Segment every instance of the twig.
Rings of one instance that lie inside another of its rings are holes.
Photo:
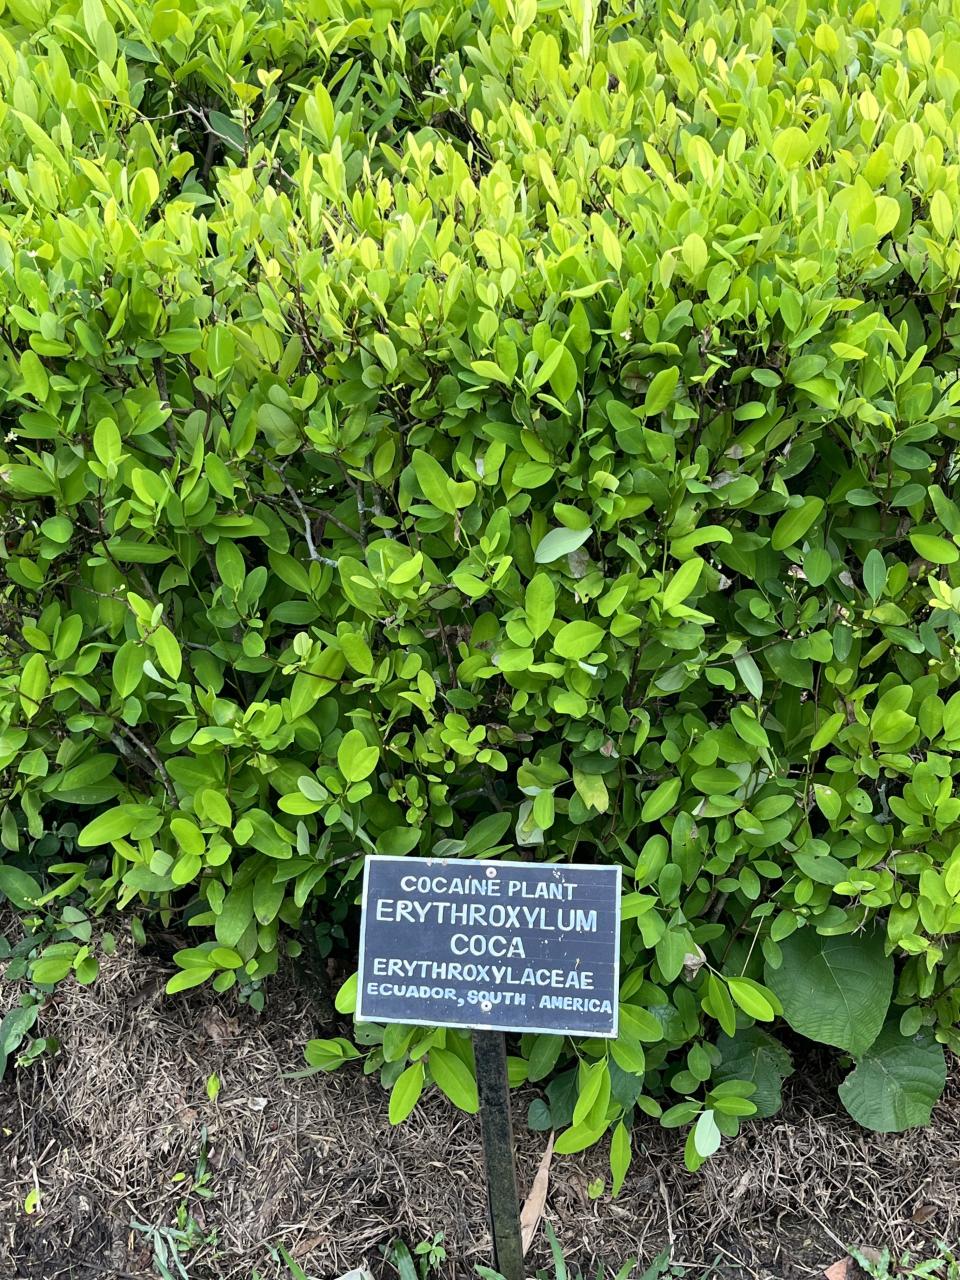
[[[344,533],[354,539],[359,545],[363,546],[363,540],[359,532],[353,529],[345,522],[331,512],[321,509],[316,509],[318,519],[332,524]]]
[[[178,799],[170,777],[161,759],[150,745],[136,735],[130,728],[120,721],[114,721],[115,728],[126,738],[152,763],[160,778],[168,799],[174,807],[178,807]]]
[[[371,506],[375,515],[380,518],[385,516],[378,486],[374,481],[372,488],[372,497]],[[389,539],[393,540],[394,536],[393,532],[389,530],[383,530],[384,536]]]
[[[641,1144],[657,1179],[666,1215],[668,1240],[671,1261],[674,1253],[675,1241],[671,1207],[666,1186],[659,1168],[645,1145]]]
[[[442,644],[448,664],[449,676],[453,686],[459,689],[459,683],[447,632],[447,627],[441,622],[438,629]]]
[[[362,485],[351,476],[347,468],[339,458],[334,455],[335,460],[340,467],[346,482],[354,492],[357,506],[361,545],[365,547],[367,542],[366,508],[363,494]]]
[[[159,395],[163,407],[167,409],[169,415],[165,421],[169,444],[172,454],[176,457],[178,451],[176,430],[172,414],[172,407],[169,400],[166,372],[161,357],[155,357],[152,362]]]
[[[297,509],[303,523],[304,535],[309,555],[311,560],[334,568],[338,567],[338,562],[331,558],[320,555],[317,550],[314,542],[310,520],[297,493],[293,487],[286,479],[285,475],[280,473],[282,482],[287,492]]]
[[[502,812],[503,810],[503,805],[496,793],[493,783],[486,770],[485,766],[481,766],[484,782],[484,789],[490,801],[496,810]]]

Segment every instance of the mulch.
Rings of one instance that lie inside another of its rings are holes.
[[[122,943],[91,987],[63,984],[43,1012],[39,1033],[60,1038],[61,1052],[8,1074],[0,1086],[0,1275],[6,1280],[143,1280],[156,1275],[144,1225],[164,1232],[193,1215],[195,1246],[182,1262],[191,1280],[289,1280],[274,1251],[282,1243],[310,1277],[331,1277],[364,1264],[379,1278],[396,1276],[383,1253],[399,1237],[412,1246],[441,1232],[448,1257],[441,1276],[459,1280],[489,1260],[479,1122],[456,1111],[432,1089],[402,1128],[388,1125],[386,1094],[354,1063],[331,1075],[289,1078],[303,1067],[303,1042],[343,1031],[316,985],[292,973],[273,981],[264,1013],[258,1015],[234,997],[196,991],[165,998],[163,963]],[[851,1245],[915,1252],[960,1240],[960,1071],[955,1069],[930,1127],[891,1137],[865,1132],[838,1107],[835,1086],[839,1074],[828,1058],[813,1057],[786,1086],[784,1110],[774,1119],[749,1124],[694,1176],[682,1168],[682,1135],[642,1119],[628,1181],[617,1200],[588,1191],[595,1179],[608,1174],[606,1148],[554,1158],[546,1214],[568,1256],[592,1280],[602,1261],[608,1278],[630,1257],[646,1265],[664,1250],[690,1280],[794,1280],[819,1274]],[[515,1099],[519,1178],[529,1188],[547,1139],[523,1124],[532,1088]],[[550,1260],[542,1230],[528,1256],[530,1274]],[[209,1166],[206,1198],[190,1190],[203,1150]],[[215,1074],[222,1084],[215,1102],[208,1099],[207,1082]],[[39,1193],[39,1207],[29,1215],[23,1205],[31,1189]],[[0,1000],[10,999],[11,985],[0,985]]]

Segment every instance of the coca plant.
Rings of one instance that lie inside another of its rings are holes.
[[[840,1096],[862,1123],[890,1130],[924,1121],[944,1082],[944,1047],[958,1048],[960,892],[960,576],[957,157],[960,27],[955,0],[651,5],[620,0],[298,1],[288,4],[9,0],[0,18],[0,391],[4,569],[0,756],[4,780],[0,890],[29,915],[68,899],[94,911],[154,911],[186,939],[169,990],[262,982],[305,918],[327,922],[353,906],[368,853],[620,862],[624,870],[621,1036],[613,1043],[525,1035],[513,1044],[511,1079],[545,1082],[529,1120],[561,1129],[557,1150],[576,1151],[610,1132],[614,1187],[623,1180],[638,1111],[685,1128],[692,1168],[746,1117],[775,1111],[791,1058],[775,1037],[782,1023],[854,1061]],[[402,1119],[431,1081],[468,1110],[477,1106],[468,1036],[450,1030],[367,1027],[307,1046],[310,1063],[329,1069],[360,1055],[391,1089],[391,1118]],[[37,980],[92,976],[89,950],[64,941],[38,959]]]

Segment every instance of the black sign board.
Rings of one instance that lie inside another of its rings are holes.
[[[356,1019],[361,1020],[490,1030],[616,1037],[618,1017],[620,867],[381,856],[370,856],[365,867]]]

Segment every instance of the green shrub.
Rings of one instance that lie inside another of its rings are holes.
[[[295,0],[181,0],[6,0],[0,32],[0,302],[4,591],[2,891],[27,911],[72,894],[93,909],[151,908],[196,936],[169,988],[262,981],[305,913],[324,919],[354,900],[364,855],[374,851],[620,861],[625,869],[621,1038],[613,1044],[524,1036],[511,1062],[513,1080],[553,1080],[530,1121],[564,1127],[557,1150],[577,1150],[613,1127],[614,1183],[622,1178],[635,1106],[689,1130],[693,1166],[747,1115],[775,1110],[790,1057],[762,1027],[777,1019],[858,1059],[843,1098],[863,1122],[896,1129],[924,1119],[938,1093],[960,1013],[960,691],[958,180],[960,9],[955,1],[637,5],[627,0]],[[471,1061],[465,1034],[366,1027],[357,1035],[405,1114],[441,1056]],[[311,1046],[311,1059],[328,1068],[357,1054],[346,1039]],[[77,956],[58,952],[42,976],[64,976]]]

